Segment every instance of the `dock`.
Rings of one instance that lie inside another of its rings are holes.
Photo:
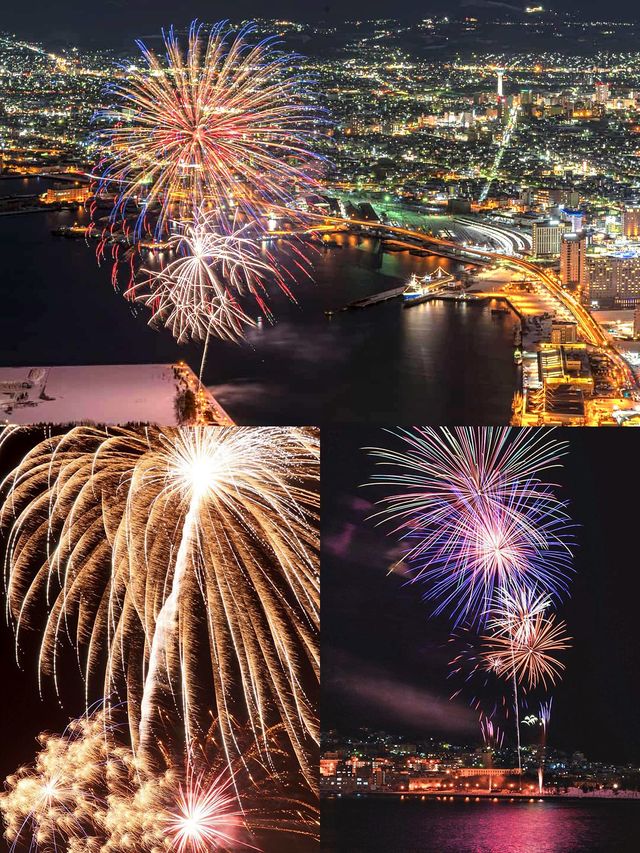
[[[348,303],[342,310],[356,310],[365,308],[400,297],[405,289],[405,285],[399,287],[380,292],[365,298]]]
[[[434,290],[434,291],[414,299],[403,301],[403,308],[407,308],[436,299],[464,302],[471,302],[484,301],[487,297],[485,293],[479,294],[453,293],[446,290]],[[359,310],[366,308],[401,297],[407,288],[402,286],[378,293],[365,298],[353,301],[342,307],[339,311]],[[325,311],[326,316],[332,316],[338,311]]]
[[[452,292],[445,290],[438,290],[420,297],[402,303],[404,308],[409,308],[415,305],[431,301],[435,299],[446,301],[465,302],[485,302],[487,297],[483,294],[478,295],[474,294]]]
[[[441,298],[443,294],[443,291],[436,290],[418,297],[411,298],[410,300],[403,300],[403,308],[407,309],[414,306],[419,304],[423,304],[437,298]]]

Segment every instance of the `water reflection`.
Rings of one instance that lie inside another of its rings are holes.
[[[630,853],[637,850],[637,829],[640,818],[640,802],[508,802],[474,802],[473,798],[467,803],[459,801],[411,800],[352,800],[323,802],[321,850],[331,853],[378,853],[401,850],[405,853],[579,853]]]

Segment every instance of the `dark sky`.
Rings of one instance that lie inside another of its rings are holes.
[[[0,703],[0,781],[23,764],[31,764],[38,750],[37,737],[41,732],[61,733],[72,718],[81,716],[84,709],[84,702],[82,690],[73,659],[66,655],[63,668],[64,698],[63,702],[56,696],[50,682],[45,684],[42,698],[38,692],[37,660],[39,635],[35,632],[23,636],[19,657],[20,667],[16,661],[14,633],[7,625],[5,617],[5,595],[1,594],[2,603],[0,621],[0,684],[3,688]],[[4,445],[0,454],[0,481],[32,445],[33,439],[26,432],[22,437],[16,436],[9,443]],[[8,850],[8,846],[0,834],[0,853]],[[0,559],[4,560],[4,540],[0,538]],[[41,438],[39,429],[36,434]]]
[[[8,0],[3,5],[0,21],[0,31],[12,31],[20,35],[51,41],[67,40],[82,42],[93,40],[100,44],[111,43],[119,47],[128,43],[134,35],[143,36],[157,32],[161,26],[172,24],[182,26],[195,17],[207,21],[230,17],[236,19],[261,15],[267,17],[286,17],[313,21],[323,19],[338,23],[346,18],[398,16],[416,19],[438,11],[453,13],[462,8],[469,13],[494,17],[506,9],[522,8],[526,3],[519,0],[509,0],[503,3],[496,0],[458,0],[454,3],[436,0],[418,3],[413,0],[398,0],[390,6],[387,0],[343,0],[339,3],[318,0],[302,3],[298,0],[271,0],[266,4],[257,0],[189,0],[183,3],[167,0],[104,0],[92,3],[85,0],[64,0],[60,3],[49,0],[29,0],[25,3]],[[606,6],[608,18],[627,19],[635,16],[635,4],[628,0],[614,0]],[[578,5],[583,17],[602,17],[602,4],[594,0],[585,0]],[[576,11],[575,0],[555,0],[548,8]]]
[[[30,762],[36,753],[36,737],[41,731],[61,732],[72,717],[81,715],[84,709],[82,691],[76,685],[79,680],[71,659],[65,659],[65,668],[71,679],[70,683],[65,677],[65,693],[66,709],[62,707],[49,682],[45,687],[41,699],[38,694],[37,661],[39,634],[35,632],[24,635],[19,656],[20,666],[16,662],[14,635],[6,623],[5,612],[6,597],[2,591],[2,616],[0,620],[0,683],[3,689],[0,704],[0,732],[2,736],[0,754],[0,779],[15,770],[19,764]],[[3,446],[0,456],[0,479],[4,478],[21,457],[34,444],[30,433],[22,436],[15,436]],[[4,561],[4,539],[0,538],[0,555]],[[36,429],[36,436],[41,439],[42,433]]]
[[[403,585],[402,578],[386,571],[399,555],[393,538],[366,518],[377,489],[359,488],[369,477],[373,466],[362,446],[387,446],[395,440],[379,429],[329,428],[323,430],[322,553],[322,726],[351,731],[361,726],[383,727],[402,734],[447,734],[463,743],[478,740],[477,717],[462,700],[448,701],[453,689],[447,678],[450,650],[447,646],[448,621],[429,619],[429,606],[421,600],[419,588]],[[634,430],[576,429],[564,432],[572,447],[562,469],[556,469],[551,479],[560,485],[562,496],[570,500],[570,516],[581,526],[575,531],[578,543],[571,599],[559,608],[575,644],[565,658],[567,668],[563,683],[555,689],[549,744],[568,751],[581,750],[590,758],[640,763],[640,644],[638,640],[638,504],[633,492],[640,475],[637,435]]]

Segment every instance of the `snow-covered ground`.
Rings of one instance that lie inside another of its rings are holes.
[[[0,367],[0,421],[16,424],[48,423],[61,424],[83,422],[114,424],[137,422],[173,425],[178,423],[177,398],[188,388],[197,387],[197,379],[186,366],[166,364],[138,364],[132,365],[37,367]],[[217,416],[222,412],[211,398],[210,403]]]

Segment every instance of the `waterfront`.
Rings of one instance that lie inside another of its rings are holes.
[[[373,241],[344,236],[341,247],[314,254],[313,281],[302,279],[296,287],[297,305],[279,293],[271,300],[278,322],[272,326],[265,322],[249,334],[247,343],[239,346],[212,341],[203,380],[238,423],[402,422],[427,423],[506,423],[518,375],[513,360],[513,318],[509,315],[492,316],[490,306],[434,302],[404,310],[399,300],[362,311],[340,313],[327,320],[324,311],[340,308],[348,302],[404,283],[412,272],[429,272],[445,260],[400,254],[379,254]],[[171,362],[183,358],[198,370],[199,347],[178,347],[168,332],[148,329],[145,311],[135,311],[110,285],[110,263],[97,268],[92,243],[51,237],[51,228],[74,223],[79,214],[66,211],[0,216],[0,245],[4,270],[0,279],[2,360],[3,365]],[[47,182],[31,179],[0,181],[0,194],[41,192]]]
[[[379,797],[322,801],[322,850],[328,853],[387,853],[398,850],[404,853],[585,853],[634,853],[637,849],[637,828],[640,817],[640,803],[636,801],[592,801],[478,802],[383,799]]]

